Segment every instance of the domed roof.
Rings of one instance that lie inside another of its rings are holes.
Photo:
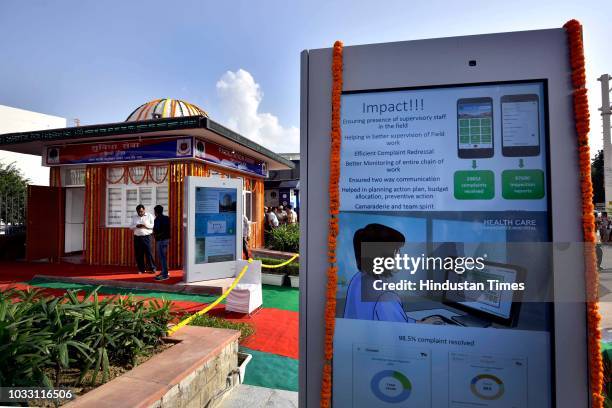
[[[130,114],[126,120],[126,122],[176,117],[191,116],[209,116],[206,112],[197,106],[181,100],[165,98],[163,99],[157,99],[143,104],[137,108]]]

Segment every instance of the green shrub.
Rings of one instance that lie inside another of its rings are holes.
[[[255,332],[252,326],[247,323],[241,322],[232,322],[228,320],[204,314],[195,317],[189,324],[190,325],[208,327],[230,329],[237,330],[241,333],[239,341],[241,342]]]
[[[604,368],[604,375],[605,381],[603,389],[604,399],[604,408],[612,408],[612,382],[608,380],[611,378],[612,372],[612,350],[604,350],[602,353],[603,364]]]
[[[113,297],[100,301],[97,288],[88,292],[80,299],[74,291],[67,291],[65,295],[57,298],[43,296],[40,291],[27,291],[13,290],[0,293],[0,386],[53,386],[46,373],[50,371],[55,373],[55,386],[59,385],[61,370],[76,368],[81,371],[80,382],[87,373],[93,371],[92,384],[96,383],[97,375],[102,372],[102,382],[108,379],[111,362],[123,366],[134,363],[137,356],[148,352],[161,342],[171,318],[170,302],[136,300],[132,297],[123,298]]]
[[[14,299],[27,296],[34,298],[34,293],[12,290],[4,292],[0,291],[0,386],[4,387],[15,386],[24,386],[41,385],[51,388],[52,384],[43,371],[44,366],[50,362],[48,350],[52,345],[51,334],[48,327],[44,327],[45,317],[36,310],[34,302],[24,302],[14,301]]]
[[[277,268],[266,269],[262,269],[262,272],[266,273],[285,274],[296,276],[300,275],[299,274],[299,262],[297,259],[292,262],[284,266]],[[279,259],[269,258],[257,257],[254,259],[262,262],[262,264],[269,265],[275,265],[280,264],[287,261],[284,259]]]
[[[269,231],[268,236],[267,244],[270,249],[287,252],[299,252],[299,230],[300,232],[299,224],[288,224],[286,225],[282,225]]]

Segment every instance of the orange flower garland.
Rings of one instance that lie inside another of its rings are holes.
[[[577,133],[582,201],[582,218],[585,247],[584,251],[586,284],[588,345],[589,379],[592,408],[602,408],[604,400],[602,395],[603,375],[603,366],[600,347],[601,333],[599,327],[601,317],[599,313],[597,300],[598,296],[599,278],[596,265],[595,242],[595,229],[594,208],[592,202],[593,191],[591,178],[590,149],[588,144],[589,118],[588,102],[586,86],[585,65],[582,30],[581,24],[575,20],[571,20],[564,25],[568,38],[570,54],[571,77],[573,89],[573,96],[575,123]]]
[[[341,130],[340,125],[340,108],[343,83],[343,43],[336,40],[333,50],[332,79],[333,77],[332,92],[331,137],[329,192],[329,210],[330,214],[328,236],[328,261],[330,265],[327,271],[327,286],[326,297],[324,353],[325,359],[323,369],[320,407],[325,408],[330,407],[332,391],[332,372],[333,342],[335,323],[337,282],[336,249],[336,243],[338,232],[338,218],[340,201],[339,190]]]
[[[577,134],[581,185],[583,234],[586,245],[584,250],[586,283],[589,374],[592,408],[603,408],[604,399],[602,395],[603,375],[603,365],[600,348],[601,333],[599,328],[600,316],[597,303],[599,279],[596,267],[594,209],[592,202],[593,191],[591,178],[590,149],[588,144],[589,118],[583,43],[581,24],[574,19],[563,25],[568,35],[575,120]],[[333,77],[332,94],[331,144],[330,161],[329,198],[328,262],[325,319],[324,361],[320,404],[321,408],[327,408],[331,406],[333,341],[335,322],[337,282],[336,249],[338,230],[340,158],[341,131],[340,124],[340,109],[343,80],[343,43],[336,40],[333,50],[332,77]]]

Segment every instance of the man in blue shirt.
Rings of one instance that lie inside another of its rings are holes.
[[[156,251],[159,257],[161,264],[161,273],[154,279],[157,281],[163,281],[169,279],[167,256],[170,237],[170,222],[169,217],[163,214],[163,208],[160,204],[154,207],[155,217],[153,229],[153,234],[156,241]]]

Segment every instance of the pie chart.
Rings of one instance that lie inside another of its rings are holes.
[[[495,376],[490,374],[481,374],[474,377],[471,381],[470,388],[472,393],[477,397],[484,400],[495,400],[500,398],[504,393],[504,384],[502,380]]]
[[[389,403],[399,403],[408,399],[411,393],[412,385],[409,379],[405,375],[398,371],[390,370],[385,370],[379,372],[373,376],[370,385],[373,394],[381,401]]]

